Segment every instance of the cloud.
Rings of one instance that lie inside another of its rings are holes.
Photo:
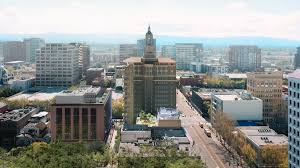
[[[241,0],[223,1],[219,0],[217,5],[206,1],[192,0],[188,4],[181,1],[162,1],[154,0],[150,2],[138,0],[120,1],[115,0],[112,2],[91,0],[83,1],[79,0],[75,1],[60,1],[56,0],[48,1],[36,5],[33,1],[28,0],[28,4],[23,3],[19,3],[7,5],[0,3],[0,21],[1,19],[0,33],[27,33],[29,34],[53,32],[60,33],[78,33],[82,34],[86,33],[109,34],[143,34],[149,22],[154,32],[154,33],[163,35],[220,37],[227,36],[265,36],[295,39],[300,39],[300,11],[295,10],[291,11],[285,9],[284,2],[281,7],[282,11],[281,13],[270,12],[254,7],[261,4],[259,0],[258,2]],[[272,4],[268,4],[265,8],[272,8]]]

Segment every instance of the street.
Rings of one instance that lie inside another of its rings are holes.
[[[182,126],[187,130],[187,132],[194,141],[194,145],[192,149],[191,153],[201,156],[203,162],[207,163],[208,168],[226,168],[233,167],[231,158],[227,151],[224,149],[217,139],[214,133],[212,131],[212,136],[208,137],[204,132],[205,127],[206,129],[210,123],[205,120],[190,104],[179,90],[177,90],[177,106],[179,110],[182,114],[181,115]],[[204,129],[199,126],[199,125],[200,122],[204,124]]]

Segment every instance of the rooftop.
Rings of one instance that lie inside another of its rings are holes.
[[[128,124],[124,124],[123,127],[123,129],[121,130],[128,131],[150,131],[150,128],[146,125],[135,124],[135,125]]]
[[[243,73],[228,73],[223,76],[226,76],[231,79],[247,79],[247,74]]]
[[[102,68],[88,68],[87,71],[104,71],[104,69]]]
[[[158,112],[157,117],[160,120],[174,120],[179,119],[179,113],[177,109],[175,108],[169,108],[161,107]]]
[[[247,126],[243,127],[243,126],[241,127],[237,127],[237,129],[243,133],[246,137],[256,145],[258,146],[265,145],[287,145],[288,143],[288,139],[285,135],[279,134],[278,134],[267,126]]]
[[[214,96],[224,101],[231,101],[236,100],[234,101],[241,100],[260,100],[259,98],[253,97],[250,93],[244,92],[240,93],[242,94],[231,94],[227,93],[221,94],[214,94]]]
[[[295,71],[289,74],[288,73],[288,78],[295,78],[300,79],[300,69],[296,69]]]
[[[80,87],[75,90],[71,91],[67,90],[64,91],[60,94],[57,96],[63,95],[67,95],[71,96],[76,95],[94,94],[98,94],[101,89],[100,87],[84,86],[82,87]]]
[[[172,128],[156,127],[152,127],[151,134],[152,138],[155,139],[161,139],[165,137],[186,137],[186,130],[185,132],[184,128]]]
[[[137,63],[142,62],[142,57],[131,57],[126,59],[122,62],[131,63]],[[169,58],[157,58],[159,63],[176,63],[175,61]]]
[[[9,120],[13,121],[17,121],[26,116],[31,114],[35,109],[36,111],[36,108],[32,107],[26,107],[28,108],[21,109],[17,109],[4,113],[0,113],[0,122],[9,121]]]

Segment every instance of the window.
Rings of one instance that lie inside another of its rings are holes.
[[[79,139],[79,108],[74,108],[73,111],[74,109],[73,114],[74,128],[73,135],[73,139]]]
[[[56,135],[57,139],[61,139],[62,137],[62,108],[56,108]]]

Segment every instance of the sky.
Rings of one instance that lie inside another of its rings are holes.
[[[300,0],[73,0],[0,0],[0,34],[31,34],[54,33],[79,34],[144,34],[149,23],[154,34],[174,36],[195,37],[215,37],[250,36],[259,36],[300,40]]]

